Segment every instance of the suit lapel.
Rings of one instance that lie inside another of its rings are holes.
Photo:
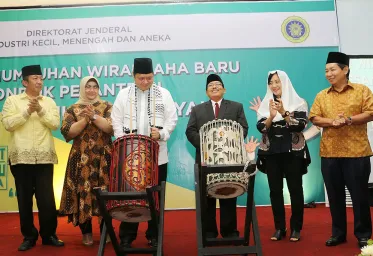
[[[221,103],[219,113],[218,115],[218,119],[223,119],[228,103],[228,102],[223,99]]]
[[[214,111],[212,107],[212,104],[210,100],[209,99],[206,103],[205,101],[205,106],[208,120],[210,120],[210,121],[215,119]]]

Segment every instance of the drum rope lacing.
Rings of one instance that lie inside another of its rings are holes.
[[[246,163],[242,172],[246,172],[247,167],[248,168],[250,161],[249,159]],[[252,173],[247,175],[249,175],[249,177],[250,177],[254,175],[258,172],[258,169],[257,169]]]

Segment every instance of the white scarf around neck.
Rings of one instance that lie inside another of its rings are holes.
[[[165,107],[163,103],[162,97],[162,93],[158,85],[154,84],[147,90],[148,94],[147,99],[147,113],[150,127],[155,127],[159,129],[162,129],[164,125],[164,117]],[[128,96],[125,109],[124,120],[123,128],[125,133],[135,132],[139,129],[137,123],[139,114],[138,111],[138,99],[137,94],[140,89],[134,85],[130,85],[128,92]]]

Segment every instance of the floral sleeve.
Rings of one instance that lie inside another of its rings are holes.
[[[107,102],[107,106],[104,112],[103,117],[104,118],[107,120],[108,124],[112,126],[112,121],[111,114],[113,105],[109,102]],[[110,133],[111,136],[115,136],[114,135],[113,131],[111,135]]]
[[[306,102],[304,102],[304,104],[297,108],[290,116],[289,128],[291,132],[302,132],[305,128],[307,126],[308,120],[307,115],[308,117],[308,107]]]
[[[77,121],[74,112],[74,108],[71,106],[65,111],[62,123],[61,129],[61,133],[64,137],[66,141],[67,142],[68,142],[72,139],[67,136],[72,125]]]
[[[256,125],[259,132],[262,133],[266,133],[268,132],[266,127],[265,123],[267,119],[268,118],[263,117],[261,118],[260,118]]]

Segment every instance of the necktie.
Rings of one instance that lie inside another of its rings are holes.
[[[215,119],[217,119],[219,114],[219,108],[220,110],[219,105],[218,103],[217,103],[215,103]]]

